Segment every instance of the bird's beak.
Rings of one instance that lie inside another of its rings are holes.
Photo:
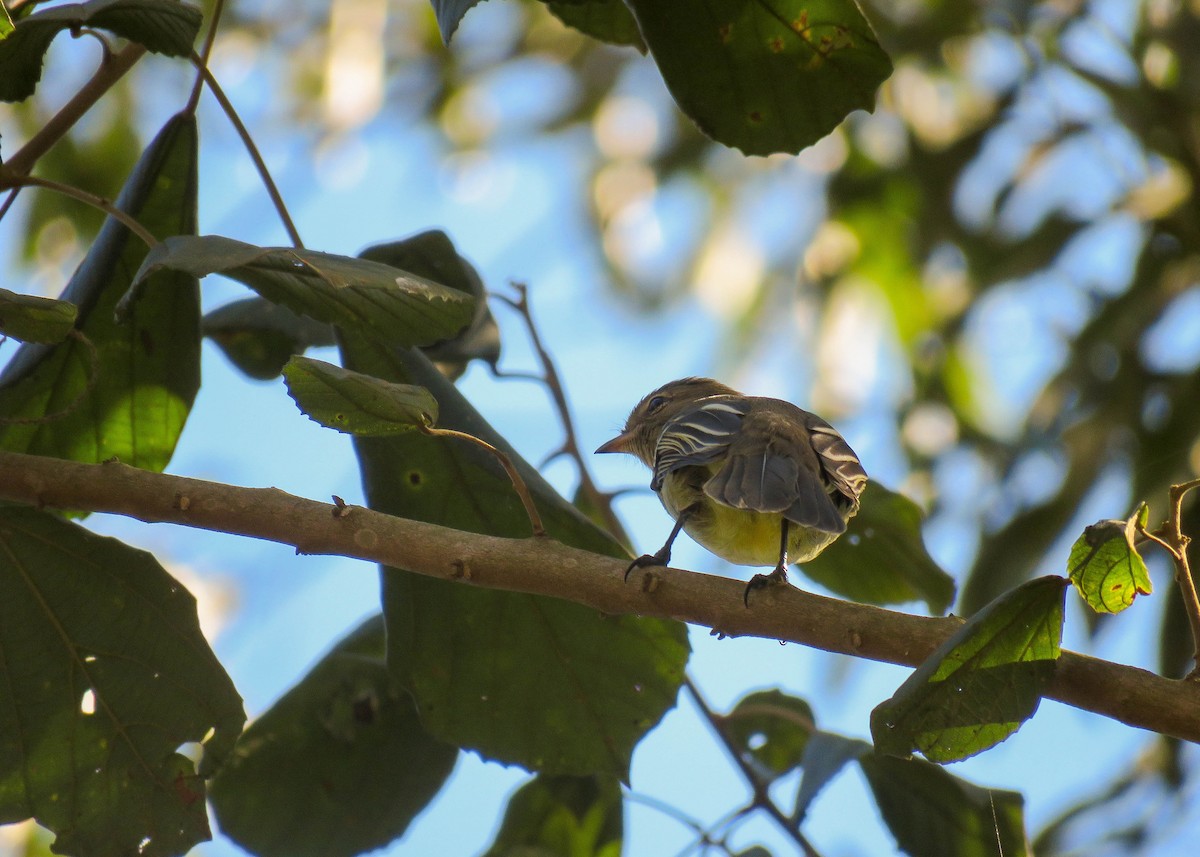
[[[595,450],[595,454],[608,453],[632,453],[631,445],[633,438],[632,432],[626,431],[613,438],[603,444]]]

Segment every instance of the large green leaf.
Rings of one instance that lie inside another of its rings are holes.
[[[437,402],[424,387],[394,383],[306,357],[293,357],[283,371],[289,394],[305,414],[321,425],[358,436],[379,436],[411,431],[421,426],[435,424],[438,413]]]
[[[1151,593],[1152,585],[1147,567],[1135,545],[1138,523],[1147,513],[1147,506],[1143,504],[1128,520],[1104,520],[1087,527],[1072,547],[1068,563],[1069,578],[1089,606],[1098,613],[1118,613],[1131,606],[1137,595]]]
[[[73,330],[79,309],[73,304],[33,295],[19,294],[0,288],[0,335],[14,338],[22,341],[49,344],[60,342]]]
[[[618,781],[610,777],[541,776],[532,779],[510,797],[501,828],[485,857],[620,857],[623,833],[622,799]]]
[[[90,0],[84,3],[69,3],[38,11],[18,21],[13,31],[5,38],[0,38],[0,101],[21,101],[33,93],[41,76],[43,57],[51,42],[60,32],[85,27],[105,30],[142,45],[151,51],[172,56],[187,56],[201,24],[202,14],[198,8],[172,0]]]
[[[1006,739],[1036,712],[1042,694],[1053,675],[1060,649],[1066,580],[1050,576],[1033,580],[1002,596],[970,619],[943,644],[901,685],[892,698],[876,707],[871,716],[871,727],[877,750],[906,757],[915,747],[933,762],[951,762],[974,755]]]
[[[912,500],[873,481],[868,484],[861,499],[861,510],[848,524],[847,532],[816,558],[800,566],[807,576],[843,597],[860,602],[881,605],[896,604],[924,600],[933,614],[943,614],[953,601],[955,590],[954,579],[937,565],[926,549],[922,533],[922,511]]]
[[[568,0],[545,0],[547,7],[553,15],[565,24],[595,39],[614,44],[633,46],[644,54],[646,49],[635,20],[627,5],[621,0],[588,0],[584,2],[572,2]]]
[[[343,639],[305,677],[247,729],[212,784],[212,800],[222,832],[259,857],[346,857],[382,847],[399,837],[444,784],[456,761],[458,749],[429,737],[419,723],[411,699],[386,668],[383,618],[376,615]]]
[[[31,817],[56,833],[55,852],[86,857],[182,854],[209,835],[205,806],[205,780],[178,748],[188,742],[205,742],[205,770],[216,766],[231,750],[245,719],[238,694],[200,632],[194,598],[149,555],[49,514],[21,507],[0,507],[0,688],[0,825]]]
[[[651,53],[677,103],[705,135],[752,156],[782,152],[795,153],[830,133],[853,109],[873,109],[876,88],[891,74],[892,65],[853,0],[707,0],[700,4],[665,3],[660,0],[627,0]]]
[[[134,279],[134,286],[118,310],[153,286],[147,279],[161,269],[185,272],[197,278],[216,273],[241,281],[265,298],[320,321],[329,322],[394,345],[427,345],[455,335],[471,321],[475,301],[467,294],[378,262],[296,248],[263,248],[220,236],[173,236],[152,248]]]
[[[485,589],[386,569],[383,574],[383,601],[388,630],[388,663],[415,697],[424,725],[438,737],[495,759],[555,774],[603,773],[626,777],[633,745],[674,705],[688,653],[685,627],[675,622],[629,616],[607,617],[582,606],[550,598]],[[530,536],[530,524],[504,470],[486,450],[458,440],[412,432],[389,438],[355,438],[370,506],[385,512],[465,530],[518,538]],[[619,545],[559,496],[485,421],[421,353],[413,351],[391,353],[362,340],[343,343],[343,361],[348,367],[391,380],[427,387],[440,404],[439,426],[473,434],[504,450],[513,460],[532,493],[550,535],[568,544],[617,557],[628,556]]]
[[[110,217],[62,296],[78,307],[77,328],[84,338],[73,338],[54,346],[24,344],[0,375],[0,445],[7,450],[94,462],[115,458],[142,468],[161,471],[170,459],[199,385],[199,298],[197,281],[186,273],[162,272],[154,276],[154,286],[129,304],[124,322],[116,322],[113,311],[146,253],[146,247],[124,227]],[[171,119],[144,152],[116,204],[156,235],[194,232],[196,217],[196,119],[181,114]]]
[[[913,857],[1026,857],[1029,853],[1023,815],[1023,798],[1019,793],[981,788],[954,776],[935,765],[919,760],[906,760],[867,754],[858,759],[884,820],[895,837],[901,850]]]

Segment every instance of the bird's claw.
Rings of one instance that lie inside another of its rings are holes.
[[[655,566],[667,566],[670,558],[670,553],[664,555],[661,551],[655,554],[646,554],[632,561],[626,570],[623,581],[628,582],[629,577],[635,569],[645,568]]]
[[[743,599],[745,606],[749,608],[749,598],[752,591],[772,586],[786,584],[788,579],[785,567],[778,566],[768,574],[755,574],[747,584],[744,590]]]

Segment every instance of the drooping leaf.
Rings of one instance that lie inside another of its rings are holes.
[[[143,469],[162,470],[170,459],[199,385],[200,336],[198,282],[186,273],[162,272],[154,276],[153,287],[129,303],[123,323],[114,320],[114,309],[146,253],[146,247],[123,226],[110,217],[62,296],[78,307],[77,328],[82,335],[53,346],[23,344],[0,376],[0,446],[8,450],[93,462],[116,458]],[[145,150],[116,204],[157,235],[193,232],[196,220],[196,126],[194,116],[174,116]]]
[[[812,709],[804,700],[790,696],[776,689],[751,693],[739,701],[724,719],[725,731],[735,742],[741,754],[754,762],[767,778],[773,779],[783,776],[799,766],[809,739],[815,728]]]
[[[374,245],[363,250],[360,257],[401,269],[470,295],[475,299],[474,312],[470,324],[452,338],[424,347],[423,351],[451,380],[459,377],[471,359],[481,359],[495,368],[500,356],[499,328],[490,311],[483,281],[473,266],[459,254],[447,235],[440,230],[429,230],[399,241]]]
[[[674,705],[689,650],[684,627],[678,623],[632,616],[606,617],[581,606],[545,597],[485,589],[384,569],[383,601],[388,630],[388,665],[415,696],[423,724],[437,737],[495,759],[553,774],[605,774],[626,777],[633,745]],[[369,504],[381,511],[470,531],[527,538],[531,526],[506,474],[492,456],[474,444],[412,432],[390,438],[355,438]],[[440,404],[439,426],[469,433],[507,452],[523,476],[553,539],[611,556],[627,556],[620,546],[554,492],[538,472],[518,456],[420,352],[389,353],[363,340],[342,343],[346,366],[395,381],[427,387]]]
[[[0,825],[32,817],[56,833],[55,852],[86,857],[124,857],[129,854],[180,855],[209,836],[205,805],[205,779],[177,749],[186,742],[204,742],[206,770],[218,764],[230,751],[245,719],[239,695],[200,632],[195,601],[150,555],[41,511],[0,506],[0,654],[0,820]]]
[[[322,425],[343,432],[359,436],[381,436],[410,431],[422,425],[431,425],[437,421],[438,404],[424,387],[394,383],[306,357],[293,357],[283,371],[289,394],[307,416]]]
[[[852,0],[712,0],[699,7],[648,0],[627,0],[645,41],[676,102],[703,133],[750,156],[799,151],[828,134],[854,109],[873,109],[876,88],[891,74],[891,62],[879,45],[870,26]]]
[[[943,644],[901,685],[892,698],[877,706],[871,716],[872,734],[878,751],[905,757],[915,748],[935,763],[956,761],[980,752],[1006,739],[1036,712],[1043,691],[1052,677],[1060,650],[1065,579],[1049,576],[1033,580],[1005,594],[970,619]]]
[[[921,528],[923,517],[921,510],[912,500],[871,480],[865,489],[858,514],[849,521],[847,532],[816,558],[803,564],[800,569],[810,578],[843,597],[864,603],[884,605],[923,600],[933,614],[942,615],[954,600],[955,586],[953,578],[938,566],[926,549]]]
[[[482,0],[431,0],[440,32],[444,43],[448,44],[453,34],[467,11]]]
[[[867,742],[819,730],[812,733],[805,747],[801,763],[803,771],[800,786],[797,792],[793,817],[799,824],[805,817],[809,807],[822,788],[840,772],[846,764],[874,751]]]
[[[249,377],[259,380],[270,380],[279,376],[291,355],[302,354],[310,347],[334,345],[334,334],[331,326],[297,314],[285,306],[255,296],[229,303],[205,315],[203,321],[203,332],[218,345],[232,363]]]
[[[565,24],[597,40],[613,44],[632,46],[644,54],[646,49],[635,19],[623,0],[588,0],[584,2],[571,2],[567,0],[547,0],[546,4],[551,13]]]
[[[921,760],[905,760],[869,754],[861,757],[859,761],[883,818],[903,852],[916,857],[1026,857],[1029,853],[1023,813],[1023,798],[1019,793],[981,788],[954,776],[937,766]]]
[[[1131,606],[1138,594],[1150,594],[1152,586],[1148,570],[1135,545],[1139,518],[1147,507],[1144,502],[1128,520],[1104,520],[1087,527],[1073,545],[1068,562],[1069,578],[1089,606],[1098,613],[1118,613]]]
[[[623,809],[619,784],[615,778],[599,776],[574,777],[540,775],[527,782],[510,797],[500,830],[484,857],[537,857],[541,855],[569,855],[573,857],[620,857],[623,834]]]
[[[248,728],[212,783],[212,801],[222,832],[259,857],[349,857],[384,846],[401,835],[442,786],[455,764],[458,749],[433,739],[422,729],[410,698],[386,669],[383,618],[375,615],[338,643],[309,673]]]
[[[202,13],[198,8],[173,0],[91,0],[83,3],[71,3],[40,10],[18,21],[6,38],[0,38],[0,101],[21,101],[33,93],[41,76],[43,57],[51,42],[60,32],[86,27],[110,31],[116,35],[142,45],[149,51],[177,57],[188,56],[202,21]]]
[[[464,293],[374,261],[292,248],[263,248],[220,236],[172,236],[153,248],[136,274],[133,288],[118,308],[118,312],[148,288],[147,278],[161,269],[181,271],[200,278],[215,272],[242,282],[267,299],[315,319],[355,330],[392,345],[427,345],[454,335],[470,322],[475,302]]]
[[[19,294],[0,288],[0,335],[28,342],[47,344],[57,343],[65,339],[74,326],[79,310],[74,304],[32,295]]]

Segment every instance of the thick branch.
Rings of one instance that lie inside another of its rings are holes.
[[[637,613],[681,620],[733,636],[755,636],[789,641],[838,653],[915,667],[959,626],[960,619],[916,616],[819,596],[788,587],[773,587],[756,597],[750,610],[742,605],[743,581],[671,568],[643,572],[642,586],[622,583],[627,562],[571,548],[545,538],[510,539],[478,535],[386,515],[359,507],[341,507],[295,497],[279,490],[245,488],[144,471],[117,463],[92,465],[0,451],[0,498],[46,507],[90,510],[249,536],[296,546],[298,553],[349,556],[484,587],[539,594],[573,601],[610,614]],[[1144,670],[1063,651],[1048,697],[1146,729],[1200,744],[1200,684],[1167,679]]]

